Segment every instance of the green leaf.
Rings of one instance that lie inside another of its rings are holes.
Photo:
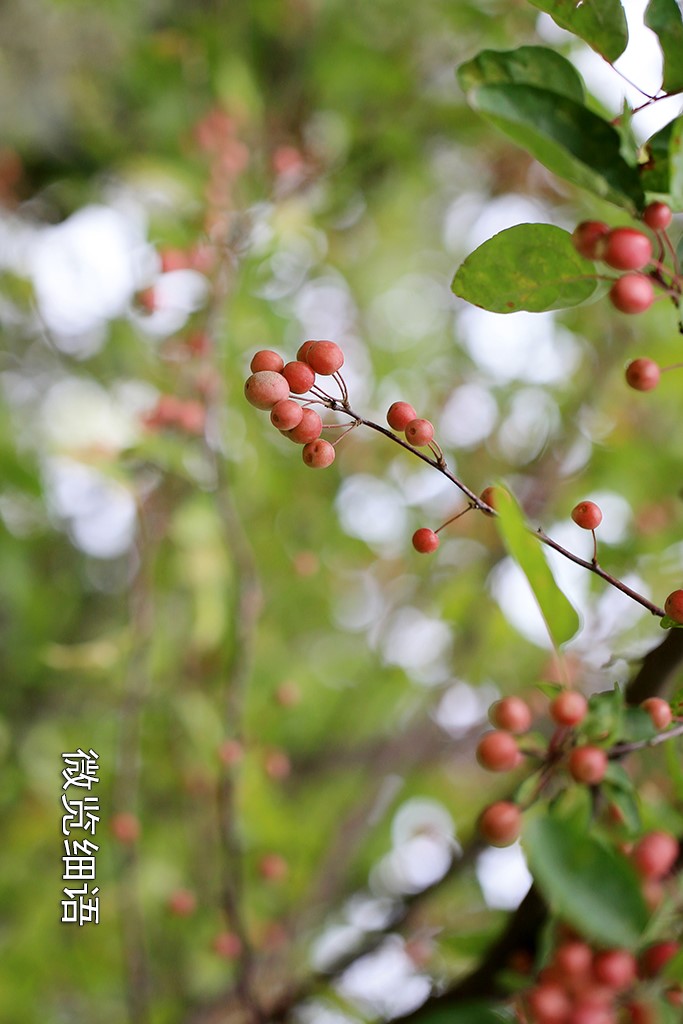
[[[675,122],[671,121],[658,131],[644,143],[643,149],[646,159],[640,166],[641,183],[645,191],[668,196],[670,184],[670,145],[673,126]]]
[[[647,711],[640,707],[629,707],[624,709],[624,714],[622,724],[622,730],[620,739],[624,742],[638,742],[651,739],[658,731]]]
[[[623,732],[622,724],[624,711],[624,701],[623,694],[617,689],[609,691],[603,691],[592,695],[589,699],[589,713],[580,729],[581,738],[590,743],[597,743],[608,744],[622,738]]]
[[[664,629],[683,628],[683,624],[677,622],[666,615],[664,615],[660,620],[660,627]]]
[[[572,64],[564,57],[552,50],[538,46],[523,46],[511,51],[500,51],[484,50],[473,59],[460,66],[457,73],[459,83],[464,92],[468,93],[473,89],[482,85],[509,83],[532,85],[548,89],[582,103],[585,97],[585,90],[583,80]]]
[[[620,811],[623,819],[623,826],[629,835],[639,834],[642,830],[642,821],[633,785],[628,788],[624,787],[620,782],[616,784],[609,778],[611,769],[619,767],[612,761],[608,767],[608,773],[601,786],[601,790],[606,799]]]
[[[507,1024],[515,1019],[506,1009],[489,1002],[473,1001],[446,1008],[439,1008],[420,1016],[421,1024]]]
[[[569,233],[558,227],[546,224],[522,224],[500,232],[477,248],[458,269],[452,284],[455,294],[478,306],[494,312],[507,313],[523,310],[538,312],[578,305],[591,296],[597,287],[593,265],[578,254],[572,245]]]
[[[542,812],[527,813],[523,831],[523,844],[532,874],[552,909],[591,940],[607,945],[634,949],[640,942],[649,915],[635,870],[625,858],[601,843],[586,831],[573,828],[571,824]]]
[[[644,18],[645,24],[657,34],[664,59],[664,71],[662,87],[665,92],[672,93],[683,91],[683,18],[676,0],[651,0],[646,10]]]
[[[578,36],[610,62],[615,61],[624,51],[628,42],[628,32],[626,19],[620,0],[584,0],[580,5],[574,0],[530,0],[532,5],[549,14],[558,25]]]
[[[679,117],[672,124],[669,146],[669,165],[670,169],[669,186],[670,202],[673,210],[683,210],[683,117]]]
[[[637,169],[626,162],[621,153],[621,138],[616,129],[602,118],[574,100],[546,89],[530,85],[510,83],[478,86],[469,93],[469,101],[474,108],[554,173],[580,187],[633,212],[643,206],[644,198]]]

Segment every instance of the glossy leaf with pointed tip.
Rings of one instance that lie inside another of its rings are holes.
[[[628,29],[624,11],[619,0],[584,0],[580,5],[573,0],[529,0],[533,6],[549,14],[558,25],[583,39],[589,46],[611,62],[615,61],[624,51],[628,42]]]
[[[583,80],[572,64],[565,58],[556,52],[540,46],[522,46],[515,50],[505,51],[484,50],[471,60],[459,67],[457,71],[458,81],[465,94],[482,85],[510,83],[530,85],[548,89],[581,103],[586,98]]]
[[[662,88],[666,93],[675,93],[683,90],[683,16],[676,0],[650,0],[644,18],[646,26],[656,33],[663,53],[664,65]]]

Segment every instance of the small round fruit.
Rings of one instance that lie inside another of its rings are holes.
[[[637,963],[632,953],[624,949],[613,949],[596,953],[593,962],[593,973],[596,980],[614,990],[621,991],[628,989],[635,980],[637,972]]]
[[[667,616],[675,622],[683,624],[683,590],[680,589],[670,593],[665,602],[664,608]]]
[[[592,967],[593,959],[593,952],[589,944],[577,939],[563,942],[555,951],[552,963],[562,977],[572,977],[587,976]]]
[[[306,350],[306,361],[315,373],[322,375],[332,375],[340,369],[344,362],[343,350],[335,343],[330,341],[316,341]]]
[[[434,434],[434,429],[433,424],[428,420],[419,418],[415,418],[408,422],[405,428],[405,434],[406,438],[410,444],[416,447],[422,447],[426,446],[433,440]]]
[[[672,212],[669,206],[662,202],[655,201],[651,203],[645,208],[642,218],[645,224],[654,231],[659,231],[666,230],[670,225],[672,221]]]
[[[627,314],[638,314],[643,312],[651,306],[654,300],[654,288],[649,278],[637,273],[627,273],[615,281],[609,292],[610,300],[616,309]]]
[[[577,225],[571,237],[572,244],[579,254],[588,259],[594,260],[600,258],[600,247],[610,230],[608,225],[603,222],[595,221],[584,221]]]
[[[288,382],[291,392],[298,394],[303,394],[309,390],[315,382],[315,374],[312,368],[305,362],[298,360],[286,363],[282,370],[282,374]]]
[[[335,461],[335,448],[331,443],[321,438],[318,438],[305,444],[302,453],[304,463],[311,468],[327,468]]]
[[[120,812],[113,815],[110,821],[110,828],[113,836],[117,841],[123,845],[132,845],[139,839],[140,833],[140,825],[139,820],[136,815],[130,812]]]
[[[493,510],[496,511],[496,501],[498,489],[494,486],[488,486],[480,493],[480,499]],[[484,510],[485,514],[492,515],[492,511]]]
[[[265,371],[281,372],[285,364],[281,356],[273,350],[259,350],[253,357],[250,364],[250,368],[253,373]]]
[[[290,391],[289,383],[279,372],[271,371],[258,371],[250,376],[245,383],[244,392],[248,402],[257,408],[264,410],[271,409],[279,401],[288,398]]]
[[[417,418],[417,413],[409,403],[397,401],[390,406],[387,412],[386,418],[389,425],[392,429],[399,432],[403,432],[408,424],[413,420]]]
[[[299,425],[303,417],[303,408],[295,401],[291,399],[283,399],[275,404],[271,411],[270,418],[273,425],[282,431],[290,430]]]
[[[287,876],[289,869],[287,862],[281,855],[274,853],[263,856],[259,862],[258,867],[259,873],[264,880],[274,882],[278,882],[283,880]]]
[[[597,528],[602,520],[602,512],[597,504],[588,500],[579,503],[572,509],[571,516],[572,520],[580,527],[587,530],[593,530]]]
[[[651,697],[646,699],[641,703],[641,707],[649,714],[654,725],[659,730],[664,730],[672,723],[673,717],[673,713],[670,704],[664,699],[657,697]]]
[[[196,908],[196,898],[193,892],[187,889],[181,888],[171,893],[168,899],[167,904],[169,910],[174,916],[185,917],[192,915]]]
[[[581,722],[586,716],[588,709],[588,702],[583,694],[575,690],[565,690],[552,700],[550,707],[550,716],[557,725],[573,727]]]
[[[307,362],[307,354],[310,349],[310,347],[316,343],[314,340],[307,340],[300,346],[296,354],[296,359],[302,361]]]
[[[604,241],[604,248],[601,259],[613,268],[621,270],[639,270],[648,264],[652,258],[652,243],[649,237],[637,229],[626,227],[619,227],[610,231]]]
[[[530,728],[532,723],[532,715],[528,704],[519,697],[509,696],[496,701],[489,709],[489,719],[496,728],[516,734],[526,733]]]
[[[569,996],[561,985],[555,982],[543,982],[531,990],[528,994],[527,999],[532,1015],[532,1020],[544,1024],[560,1024],[567,1021],[571,1005]]]
[[[492,846],[501,847],[509,846],[516,841],[519,836],[521,828],[521,812],[517,805],[508,801],[498,801],[487,807],[482,814],[479,820],[479,831],[483,839]]]
[[[297,426],[287,431],[286,436],[296,443],[304,445],[319,438],[323,428],[322,419],[315,411],[309,408],[304,408],[301,420]]]
[[[236,739],[226,739],[220,745],[218,749],[218,758],[225,766],[232,766],[241,762],[244,755],[244,749],[242,744]]]
[[[568,765],[570,773],[575,781],[591,785],[598,785],[603,779],[606,773],[608,762],[607,754],[603,749],[589,745],[573,748],[569,756]]]
[[[658,830],[647,834],[638,841],[632,850],[631,859],[639,874],[642,878],[659,880],[668,875],[677,860],[679,852],[679,844],[677,839],[672,835],[664,831]]]
[[[476,752],[477,760],[482,767],[490,771],[503,772],[511,770],[520,764],[522,757],[516,741],[510,733],[498,729],[484,734],[478,744]]]
[[[219,956],[227,960],[235,960],[241,955],[242,949],[242,943],[238,936],[232,932],[221,932],[215,936],[212,942],[213,951]]]
[[[648,391],[656,387],[659,382],[661,373],[659,365],[653,360],[646,358],[637,358],[629,363],[625,372],[626,381],[631,388],[640,391]]]
[[[437,534],[429,528],[420,528],[413,534],[412,541],[413,547],[420,553],[430,553],[436,550],[439,546],[440,540]]]
[[[649,978],[654,977],[660,973],[668,962],[679,952],[680,947],[679,943],[672,941],[665,941],[652,944],[644,950],[639,959],[639,972],[642,977]]]

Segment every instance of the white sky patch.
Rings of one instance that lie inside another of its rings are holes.
[[[375,299],[369,313],[373,342],[377,347],[392,350],[404,350],[413,346],[426,336],[445,330],[451,306],[452,297],[446,285],[427,274],[407,274]]]
[[[377,950],[355,961],[342,975],[337,986],[343,996],[385,1017],[390,1017],[408,1013],[422,1004],[428,996],[431,989],[430,979],[415,972],[413,963],[405,951],[401,940],[390,938]]]
[[[448,688],[444,694],[435,713],[435,721],[454,738],[459,738],[475,727],[486,722],[489,707],[500,695],[498,690],[492,685],[485,685],[476,688],[462,681],[458,681]]]
[[[397,552],[402,548],[407,530],[407,517],[404,503],[400,494],[394,487],[368,474],[357,474],[346,479],[342,485],[336,499],[337,512],[342,526],[346,533],[373,545],[385,546]]]
[[[447,668],[447,663],[452,641],[451,631],[447,624],[441,620],[427,616],[417,608],[407,607],[398,610],[389,620],[381,635],[381,646],[384,663],[398,665],[416,681],[428,685],[432,685],[442,682]]]
[[[437,437],[443,445],[452,445],[458,448],[468,449],[478,446],[489,436],[495,427],[498,416],[498,407],[494,397],[489,390],[477,383],[468,383],[457,388],[453,391],[443,407],[438,423]]]
[[[485,900],[489,907],[498,909],[513,910],[519,905],[530,888],[532,880],[519,842],[505,848],[489,848],[481,853],[476,862],[476,875]]]
[[[112,558],[120,556],[128,550],[133,540],[136,518],[135,503],[130,493],[125,487],[94,469],[67,458],[51,458],[46,466],[46,489],[48,506],[51,512],[67,522],[74,542],[85,553],[98,558]]]

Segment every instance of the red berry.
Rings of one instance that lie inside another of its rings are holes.
[[[302,418],[297,426],[287,431],[286,434],[290,439],[296,443],[304,445],[319,438],[322,431],[323,426],[321,417],[313,410],[309,408],[303,408]]]
[[[281,372],[284,366],[284,361],[280,355],[274,351],[270,350],[259,350],[253,357],[250,364],[250,368],[253,374],[260,371],[266,371]]]
[[[488,486],[481,492],[480,499],[491,508],[495,510],[496,508],[496,497],[498,489],[494,486]],[[487,515],[493,514],[487,510],[484,510]]]
[[[628,1024],[657,1024],[657,1014],[654,1008],[651,1004],[638,1001],[633,1003],[628,1004],[627,1009],[628,1015]]]
[[[140,824],[136,815],[130,812],[120,812],[113,815],[110,821],[110,827],[112,835],[117,841],[123,845],[132,845],[138,840],[140,833]]]
[[[282,780],[288,778],[291,773],[291,762],[289,756],[283,751],[276,748],[265,753],[264,766],[266,774],[273,780]]]
[[[425,419],[415,418],[408,422],[405,428],[405,432],[406,438],[410,444],[416,447],[422,447],[427,445],[433,440],[434,432],[434,428],[432,423]]]
[[[287,862],[283,857],[275,853],[271,853],[262,857],[258,865],[258,869],[261,876],[264,880],[276,882],[282,881],[287,875],[289,870]]]
[[[181,888],[174,891],[168,898],[167,905],[170,912],[176,916],[184,917],[192,915],[196,908],[196,897],[190,890]]]
[[[307,354],[310,349],[310,347],[316,343],[314,340],[307,340],[300,346],[297,352],[296,356],[297,360],[307,362]]]
[[[652,360],[647,358],[637,358],[629,363],[626,369],[625,374],[626,380],[630,387],[639,391],[647,391],[656,387],[660,378],[660,368],[658,364]]]
[[[534,1024],[566,1024],[570,1007],[570,1000],[563,987],[554,982],[545,982],[530,991],[527,997],[528,1004],[533,1016]]]
[[[288,398],[290,390],[288,382],[279,372],[271,371],[258,371],[250,376],[245,383],[244,392],[248,402],[259,409],[271,409],[279,401]]]
[[[644,223],[650,228],[655,231],[667,230],[672,220],[672,211],[665,203],[656,201],[649,204],[645,209],[642,216]]]
[[[306,350],[306,360],[311,368],[317,373],[323,375],[330,375],[338,371],[344,363],[344,357],[341,349],[336,343],[329,341],[316,341]]]
[[[641,703],[641,707],[648,712],[655,727],[659,730],[667,729],[673,719],[673,714],[670,704],[664,699],[657,697],[649,697]]]
[[[238,740],[232,739],[227,739],[221,743],[218,749],[218,756],[220,761],[227,766],[231,766],[238,763],[242,760],[244,753],[243,746]]]
[[[611,302],[616,309],[627,314],[637,314],[645,311],[651,306],[654,300],[654,287],[648,278],[638,273],[628,273],[616,280],[612,286],[609,293]]]
[[[550,707],[550,714],[554,722],[559,725],[572,727],[584,720],[588,710],[588,702],[582,693],[574,690],[565,690],[552,700]]]
[[[591,785],[598,785],[604,777],[608,766],[608,760],[606,752],[602,749],[594,746],[584,745],[573,749],[569,756],[568,765],[570,773],[576,781]]]
[[[593,956],[592,950],[588,944],[579,940],[566,941],[558,946],[554,954],[552,964],[559,972],[561,977],[572,976],[587,976],[592,966]]]
[[[415,550],[421,553],[430,553],[434,551],[438,548],[440,541],[438,536],[435,532],[428,528],[420,528],[413,534],[412,543]]]
[[[291,399],[283,399],[275,404],[271,411],[270,417],[272,424],[282,431],[290,430],[297,426],[302,421],[304,409],[297,402]]]
[[[531,711],[527,703],[519,697],[509,696],[495,702],[489,710],[489,719],[496,728],[516,734],[525,733],[530,729],[532,722],[532,716]]]
[[[642,977],[651,978],[660,973],[668,962],[679,952],[680,947],[678,943],[674,941],[666,941],[653,944],[644,950],[639,959],[639,972]]]
[[[309,390],[315,381],[315,374],[311,367],[305,362],[297,360],[289,362],[282,369],[282,374],[288,382],[291,391],[296,394],[303,394]]]
[[[596,953],[593,964],[593,972],[596,980],[612,989],[619,991],[629,988],[636,977],[637,967],[635,957],[627,950],[615,949]]]
[[[668,875],[677,860],[679,849],[678,840],[672,835],[661,830],[648,833],[637,842],[632,851],[631,858],[640,876],[646,879],[661,879]]]
[[[579,503],[574,507],[571,513],[572,520],[580,527],[587,530],[595,530],[602,520],[602,513],[598,505],[591,501],[586,500]]]
[[[491,846],[504,847],[513,844],[520,834],[521,824],[521,811],[514,803],[507,801],[499,801],[492,804],[485,809],[479,820],[479,830],[481,835]]]
[[[230,961],[236,959],[241,955],[242,949],[242,944],[239,938],[235,933],[229,932],[221,932],[214,937],[212,944],[213,951],[219,956]]]
[[[331,443],[323,439],[319,438],[304,445],[302,456],[304,463],[311,468],[327,468],[335,461],[335,448]]]
[[[481,766],[490,771],[508,771],[516,767],[521,761],[522,757],[515,739],[507,732],[496,730],[484,734],[478,744],[476,752],[477,759]]]
[[[183,402],[178,414],[178,426],[187,433],[198,436],[204,433],[206,425],[206,408],[201,402],[194,400],[190,400]]]
[[[680,589],[670,593],[665,602],[664,608],[667,616],[675,622],[683,624],[683,590]]]
[[[604,241],[604,247],[601,258],[611,267],[621,270],[639,270],[648,264],[652,258],[652,243],[649,237],[637,229],[626,227],[619,227],[610,231]]]
[[[597,221],[584,221],[577,225],[571,237],[574,248],[585,258],[593,260],[600,258],[600,245],[610,230],[607,224]]]
[[[397,401],[390,406],[387,412],[386,418],[389,425],[395,431],[403,432],[408,424],[408,423],[417,418],[417,413],[411,405],[405,402]]]

